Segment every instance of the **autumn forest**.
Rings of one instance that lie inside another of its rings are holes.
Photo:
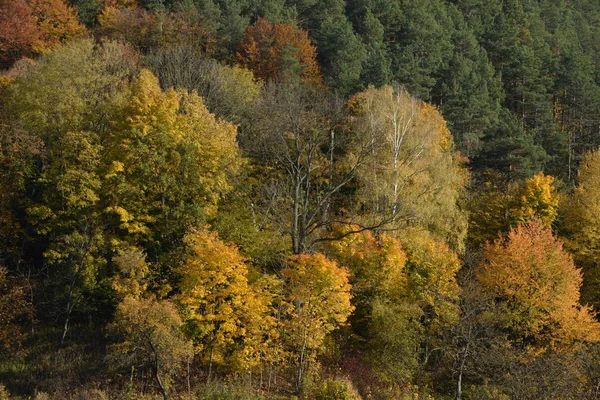
[[[600,1],[591,0],[0,0],[0,399],[15,399],[414,400],[600,399]]]

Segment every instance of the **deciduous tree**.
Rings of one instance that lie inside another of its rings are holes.
[[[532,221],[512,229],[506,238],[501,238],[486,247],[485,254],[485,261],[480,265],[477,277],[482,286],[494,296],[497,303],[500,321],[509,330],[512,340],[526,348],[537,349],[550,347],[559,348],[572,345],[578,342],[598,340],[598,324],[594,319],[589,307],[580,305],[580,288],[582,281],[581,271],[576,268],[570,255],[564,251],[562,242],[553,236],[551,231],[539,221]]]
[[[164,378],[173,375],[181,364],[192,357],[193,352],[191,342],[185,339],[181,330],[182,322],[175,305],[168,300],[138,299],[127,297],[118,306],[114,320],[110,327],[111,331],[121,340],[109,347],[108,361],[116,367],[133,367],[150,369],[162,393],[164,400],[168,399]]]
[[[284,292],[285,298],[291,306],[290,314],[284,323],[285,335],[284,339],[292,354],[292,363],[297,367],[297,388],[300,389],[305,375],[313,361],[326,336],[335,329],[346,322],[353,309],[347,271],[320,253],[314,254],[300,254],[289,257],[286,262],[286,267],[281,273],[285,281]]]
[[[272,24],[263,18],[259,18],[255,24],[248,27],[238,47],[235,60],[241,65],[253,71],[257,78],[267,80],[285,76],[290,77],[298,76],[304,81],[316,83],[321,81],[320,71],[316,59],[316,49],[311,44],[306,31],[296,28],[292,24],[276,23]]]
[[[367,138],[369,159],[359,166],[357,176],[359,182],[357,206],[366,219],[372,218],[388,221],[388,226],[397,228],[409,223],[425,226],[446,238],[456,248],[462,248],[466,232],[466,217],[459,207],[460,199],[465,182],[466,174],[460,159],[453,149],[452,138],[445,121],[435,107],[418,101],[405,91],[386,86],[378,89],[372,87],[355,95],[350,101],[354,111],[352,122],[354,129]]]
[[[187,317],[186,330],[189,336],[193,338],[202,359],[208,366],[208,379],[211,380],[213,365],[223,365],[232,369],[249,370],[257,367],[262,362],[271,361],[268,356],[269,347],[276,338],[275,319],[271,317],[269,296],[256,285],[251,285],[248,281],[248,269],[245,259],[234,246],[225,244],[217,238],[216,234],[205,231],[196,231],[187,235],[185,240],[190,252],[180,271],[182,277],[179,300],[184,307],[184,313]]]
[[[580,165],[578,177],[578,186],[574,189],[574,193],[565,200],[561,210],[561,230],[565,238],[566,247],[573,255],[578,266],[582,268],[584,275],[582,294],[583,300],[593,305],[596,310],[600,309],[600,195],[598,191],[600,187],[600,151],[595,151],[584,156]]]
[[[0,4],[0,68],[9,68],[12,64],[23,56],[31,56],[34,52],[34,47],[38,42],[42,35],[41,29],[37,24],[36,18],[32,15],[32,11],[31,7],[26,0],[3,0]]]
[[[35,50],[41,53],[47,52],[51,48],[59,43],[65,43],[74,39],[83,37],[87,30],[79,22],[76,10],[72,7],[64,0],[30,0],[32,15],[41,31],[41,40],[35,46]]]

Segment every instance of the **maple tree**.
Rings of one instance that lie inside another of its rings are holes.
[[[276,338],[275,321],[270,314],[268,296],[257,286],[251,285],[248,281],[248,269],[245,259],[234,246],[228,245],[219,240],[215,233],[204,231],[196,231],[188,234],[185,240],[189,250],[189,254],[180,270],[182,278],[178,300],[184,307],[186,317],[186,331],[193,338],[202,360],[208,364],[208,380],[212,375],[213,365],[236,365],[242,370],[254,368],[268,356],[268,344]]]
[[[273,79],[277,77],[288,76],[298,76],[303,80],[308,82],[319,83],[321,79],[320,70],[316,60],[316,48],[311,45],[306,31],[296,28],[292,24],[276,23],[272,24],[264,18],[259,18],[256,23],[247,28],[239,44],[235,58],[237,63],[253,71],[256,77],[265,80]]]
[[[581,271],[576,268],[570,255],[563,250],[563,245],[542,222],[536,220],[514,227],[505,238],[501,238],[485,247],[485,260],[480,266],[477,275],[478,280],[485,289],[494,295],[499,306],[498,313],[501,322],[511,333],[512,339],[527,347],[536,348],[569,346],[576,342],[598,340],[598,325],[589,307],[580,305],[580,288],[582,281]]]
[[[86,32],[85,27],[79,23],[76,11],[67,3],[63,0],[3,0],[0,4],[0,67],[9,67],[21,57],[44,53],[57,44],[64,43],[73,39],[83,37]]]

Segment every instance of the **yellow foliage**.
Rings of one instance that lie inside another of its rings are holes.
[[[112,261],[118,266],[118,272],[113,278],[112,286],[116,293],[122,298],[129,297],[135,299],[140,299],[146,294],[147,286],[146,278],[150,271],[148,265],[145,260],[145,255],[140,251],[136,249],[129,249],[119,253]]]
[[[334,229],[333,236],[342,238],[338,240],[327,242],[323,245],[324,251],[341,265],[348,268],[352,285],[353,293],[370,297],[381,296],[392,299],[397,299],[405,295],[407,283],[405,268],[406,256],[398,239],[385,234],[375,237],[372,232],[368,231],[352,234],[348,232],[359,231],[359,227],[355,225],[336,225]]]
[[[328,260],[322,253],[302,254],[290,256],[286,261],[286,267],[281,273],[285,281],[284,288],[285,299],[289,305],[289,315],[284,323],[285,341],[290,349],[293,360],[298,369],[298,386],[302,381],[302,376],[323,344],[326,336],[335,329],[345,323],[354,308],[351,304],[351,286],[348,280],[348,273],[346,269],[338,266],[335,261]]]
[[[149,70],[142,70],[138,78],[132,85],[130,97],[119,118],[115,123],[107,144],[111,149],[111,161],[107,168],[105,189],[109,194],[110,203],[106,210],[119,216],[120,229],[126,230],[132,240],[148,240],[155,230],[154,225],[163,224],[166,218],[179,218],[176,224],[172,220],[167,225],[182,228],[202,223],[202,218],[215,217],[218,203],[224,195],[232,189],[231,179],[241,169],[242,161],[236,139],[236,126],[217,119],[207,110],[201,97],[196,94],[170,89],[166,91],[161,90],[157,79]]]
[[[593,305],[596,310],[600,310],[600,151],[595,151],[584,156],[581,162],[578,177],[578,184],[573,194],[563,203],[562,212],[563,232],[565,236],[565,245],[574,256],[576,262],[584,271],[584,286],[582,290],[582,296],[584,301]]]
[[[429,232],[421,228],[409,228],[400,232],[400,240],[407,255],[407,261],[408,289],[413,300],[423,309],[429,309],[433,310],[430,323],[434,330],[441,326],[454,323],[458,315],[458,308],[456,304],[460,293],[460,289],[456,281],[456,276],[461,266],[457,255],[449,246]]]
[[[274,318],[270,314],[270,298],[263,289],[257,286],[253,287],[248,281],[248,270],[245,259],[234,246],[226,244],[219,240],[217,234],[204,231],[191,231],[185,238],[189,254],[180,270],[181,278],[179,302],[184,306],[189,330],[205,362],[223,364],[231,361],[241,370],[251,369],[270,357],[269,346],[277,335]]]
[[[110,329],[121,337],[122,341],[109,347],[107,357],[110,363],[116,366],[127,367],[152,367],[155,375],[166,374],[173,374],[178,366],[192,356],[192,344],[184,338],[181,332],[182,321],[174,304],[166,300],[158,301],[151,299],[135,299],[127,296],[118,306],[113,323],[110,325]]]
[[[527,179],[517,195],[516,204],[513,212],[515,221],[519,223],[530,221],[535,218],[538,218],[548,226],[552,224],[558,213],[559,198],[553,187],[554,177],[545,175],[541,172]]]

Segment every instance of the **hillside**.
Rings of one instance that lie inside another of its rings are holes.
[[[600,399],[600,82],[600,1],[589,0],[0,0],[0,398],[73,399],[137,398],[214,399]]]

